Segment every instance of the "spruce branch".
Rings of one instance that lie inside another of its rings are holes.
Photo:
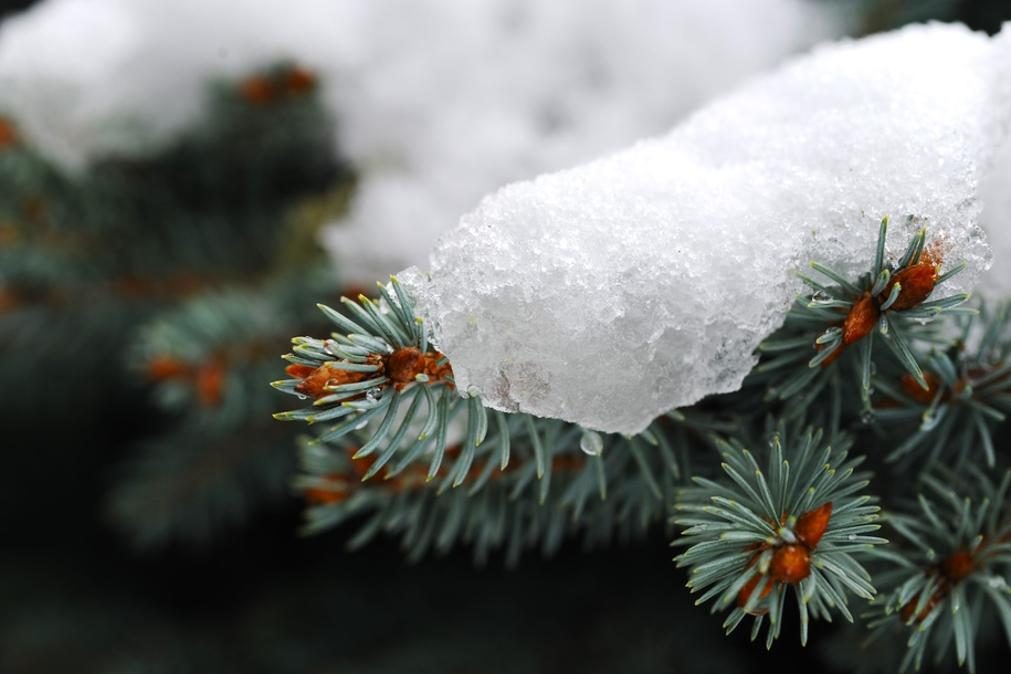
[[[941,314],[970,311],[962,306],[969,296],[961,293],[937,299],[930,299],[937,287],[962,270],[965,264],[955,265],[943,273],[940,252],[926,244],[926,228],[922,228],[912,237],[904,254],[896,262],[886,259],[885,251],[888,217],[881,221],[875,257],[868,271],[854,281],[815,261],[810,266],[823,280],[800,276],[811,292],[800,297],[791,309],[781,331],[758,346],[763,359],[752,374],[766,389],[766,400],[786,400],[800,397],[791,408],[805,409],[829,383],[837,361],[850,356],[865,408],[869,408],[872,376],[878,355],[875,345],[881,341],[921,388],[928,389],[928,383],[916,355],[914,344],[918,341],[936,342],[938,338],[927,324]]]
[[[279,420],[301,420],[311,424],[335,422],[316,439],[319,443],[338,444],[363,429],[367,437],[358,446],[354,459],[375,456],[365,480],[381,472],[396,475],[419,460],[427,460],[426,482],[438,479],[452,487],[462,487],[477,458],[494,455],[500,471],[509,467],[516,436],[531,444],[535,477],[542,482],[549,477],[547,432],[565,439],[553,441],[562,446],[580,447],[588,454],[600,454],[604,444],[603,436],[570,423],[553,424],[524,414],[507,414],[486,409],[478,396],[457,391],[449,360],[431,346],[426,324],[415,315],[413,302],[394,277],[388,285],[380,285],[381,300],[373,301],[361,294],[356,302],[344,297],[340,298],[348,316],[322,304],[319,309],[342,330],[331,334],[330,338],[295,337],[293,352],[283,357],[291,363],[285,371],[293,378],[272,382],[275,388],[303,400],[313,400],[309,406],[275,414]],[[640,454],[639,444],[661,445],[658,434],[649,431],[634,437],[612,436],[630,447],[632,456]],[[448,451],[462,430],[458,453]]]
[[[466,430],[461,454],[446,479],[455,486],[460,486],[487,435],[492,416],[499,432],[498,450],[502,467],[508,465],[510,448],[503,414],[489,414],[476,396],[462,396],[457,392],[448,360],[430,346],[426,325],[414,315],[414,305],[395,277],[388,286],[380,284],[382,301],[375,302],[361,294],[357,302],[341,297],[347,316],[323,304],[319,309],[342,330],[323,340],[310,337],[293,338],[293,353],[284,356],[291,363],[285,371],[293,378],[274,382],[273,387],[304,400],[312,398],[311,406],[274,415],[279,420],[302,420],[308,423],[336,422],[318,438],[320,442],[335,442],[372,422],[378,422],[367,441],[357,450],[356,458],[377,454],[373,474],[379,471],[406,447],[406,452],[394,470],[405,468],[420,456],[431,455],[426,480],[436,479],[445,458],[451,424],[465,418]]]
[[[957,663],[975,672],[974,642],[986,625],[999,621],[1011,645],[1011,589],[1007,580],[1011,571],[1011,471],[1005,471],[998,483],[974,467],[962,477],[939,465],[920,479],[922,490],[916,501],[900,511],[886,513],[884,520],[901,542],[875,553],[888,568],[875,576],[882,588],[868,616],[873,639],[900,631],[907,635],[907,650],[899,670],[919,669],[927,650],[933,646],[934,660],[940,664],[955,645]]]
[[[1004,303],[991,312],[984,307],[979,316],[963,315],[958,338],[948,350],[934,350],[929,354],[923,376],[929,385],[925,390],[907,373],[884,372],[875,377],[874,388],[883,395],[875,404],[875,419],[893,425],[919,422],[914,431],[888,454],[888,460],[897,461],[917,450],[925,450],[928,466],[940,459],[953,459],[956,467],[963,466],[980,452],[988,467],[993,468],[996,461],[994,432],[1011,412],[1011,346],[1007,334],[1009,305]]]
[[[670,437],[702,436],[720,426],[702,412],[672,413],[636,436],[598,433],[571,423],[485,409],[477,396],[461,396],[456,388],[450,363],[431,345],[424,321],[415,317],[412,300],[394,277],[388,285],[380,285],[380,300],[341,298],[346,315],[326,306],[320,309],[340,329],[328,338],[296,337],[287,370],[292,378],[274,382],[275,388],[312,403],[277,415],[277,419],[330,424],[302,448],[302,474],[295,483],[307,502],[305,533],[318,532],[360,515],[368,522],[352,542],[357,545],[381,532],[402,536],[413,559],[433,547],[442,550],[458,542],[472,544],[479,559],[506,542],[501,533],[501,516],[516,517],[516,526],[532,527],[519,537],[530,545],[539,542],[550,553],[565,536],[581,532],[590,544],[641,534],[666,517],[681,475],[686,443],[672,444]],[[467,537],[454,529],[460,517],[445,509],[460,498],[469,499]],[[539,528],[541,519],[515,513],[529,509],[558,512],[564,525]],[[505,515],[493,515],[489,499],[505,498]],[[419,526],[442,532],[436,539],[418,536]],[[513,561],[520,550],[508,545],[507,557]]]
[[[291,435],[270,422],[246,429],[242,420],[231,425],[213,424],[200,417],[189,417],[165,434],[135,447],[137,454],[118,468],[116,481],[107,496],[105,511],[112,525],[126,535],[133,546],[139,550],[156,551],[171,545],[198,547],[214,544],[226,532],[246,524],[257,514],[278,506],[288,497],[287,487],[294,470],[294,461],[290,451]],[[254,441],[242,431],[251,431]]]
[[[847,604],[848,592],[869,600],[875,593],[870,576],[858,560],[871,546],[886,542],[869,534],[878,529],[878,509],[871,497],[860,493],[868,483],[868,474],[855,472],[863,458],[849,458],[846,443],[835,448],[822,444],[822,432],[810,429],[790,443],[783,427],[771,438],[764,471],[753,454],[736,440],[717,440],[727,478],[719,481],[696,477],[694,486],[680,491],[675,522],[685,528],[673,545],[689,548],[674,559],[679,567],[691,567],[688,585],[693,593],[703,592],[696,605],[715,599],[712,612],[734,606],[723,625],[730,634],[748,614],[755,617],[751,637],[756,639],[768,615],[767,649],[780,634],[786,597],[792,591],[797,600],[802,644],[806,644],[810,618],[830,620],[833,607],[852,621]]]
[[[632,438],[614,434],[599,435],[558,420],[535,420],[527,415],[509,415],[511,458],[506,468],[501,468],[493,439],[480,449],[460,489],[449,489],[449,482],[429,483],[426,465],[416,460],[402,469],[376,468],[373,458],[358,456],[357,445],[336,446],[306,441],[301,448],[301,473],[294,485],[307,501],[305,534],[317,533],[352,519],[364,520],[348,544],[355,549],[382,533],[400,537],[408,558],[415,561],[431,551],[445,552],[457,544],[472,545],[476,560],[483,563],[492,551],[503,547],[508,565],[516,562],[522,550],[538,546],[545,555],[553,553],[565,538],[581,535],[588,547],[643,535],[666,516],[679,479],[674,450],[652,431]],[[446,448],[446,459],[459,460],[460,444]],[[583,445],[599,442],[599,451],[589,454]],[[453,469],[443,466],[440,478]]]

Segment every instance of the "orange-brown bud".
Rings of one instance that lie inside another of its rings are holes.
[[[305,489],[303,493],[305,500],[309,503],[315,505],[324,505],[342,502],[347,499],[348,495],[349,485],[345,479],[336,475],[332,475],[327,477],[325,486],[316,486]]]
[[[810,554],[808,548],[800,544],[789,544],[776,548],[770,566],[770,575],[776,580],[789,584],[794,584],[806,578],[810,572]]]
[[[219,405],[223,394],[225,371],[224,365],[215,359],[198,368],[195,382],[198,399],[203,406],[208,407]]]
[[[746,605],[757,587],[764,577],[762,574],[755,573],[747,583],[740,590],[738,596],[738,606],[742,608]],[[773,582],[767,582],[759,595],[759,600],[764,599],[771,593]],[[767,613],[767,609],[756,609],[751,612],[752,615],[762,615]]]
[[[285,368],[285,372],[293,378],[304,379],[313,373],[317,369],[309,365],[299,364],[290,364]]]
[[[16,131],[12,123],[0,116],[0,151],[15,144],[18,139]]]
[[[238,91],[242,99],[253,105],[264,105],[270,103],[274,98],[276,93],[273,85],[269,80],[262,76],[252,76],[240,83]]]
[[[939,589],[930,597],[914,620],[916,624],[922,623],[930,613],[944,597],[944,593]],[[900,612],[900,617],[903,623],[908,623],[912,618],[919,600],[918,595],[906,603],[902,608]]]
[[[844,320],[842,328],[843,332],[842,337],[843,345],[848,346],[864,338],[872,331],[880,316],[880,312],[877,302],[870,294],[866,293],[854,303]]]
[[[844,353],[844,347],[840,346],[830,355],[821,361],[821,367],[826,368],[837,360]],[[820,351],[826,346],[822,344],[816,344],[816,351]]]
[[[147,364],[147,377],[153,381],[162,381],[168,379],[178,378],[183,376],[187,373],[188,367],[184,362],[174,357],[166,355],[153,357]]]
[[[387,373],[391,380],[396,384],[406,385],[414,380],[417,374],[425,372],[425,356],[417,347],[406,347],[395,350],[389,357],[387,364]]]
[[[430,352],[422,353],[417,347],[403,347],[393,352],[387,360],[385,372],[398,388],[402,388],[413,382],[418,374],[426,374],[431,381],[438,381],[450,375],[451,370],[448,364],[438,364],[443,357],[439,352]]]
[[[939,277],[940,260],[936,258],[930,251],[925,251],[917,263],[904,268],[896,273],[881,295],[882,302],[889,296],[895,284],[902,284],[899,294],[888,310],[902,310],[914,308],[926,300],[932,292]]]
[[[809,511],[799,517],[794,530],[798,538],[808,549],[813,551],[818,544],[827,529],[832,513],[832,502],[827,502],[817,508]]]
[[[317,81],[314,73],[306,69],[297,66],[290,69],[285,75],[284,84],[286,91],[290,94],[304,94],[310,92],[315,88]]]
[[[941,570],[945,578],[952,583],[957,583],[972,574],[975,569],[975,562],[971,553],[964,549],[957,551],[944,560],[941,565]]]
[[[293,364],[286,367],[286,373],[303,380],[295,386],[295,391],[316,399],[328,394],[324,387],[354,383],[362,381],[368,376],[373,376],[372,373],[345,370],[323,365],[314,369],[307,366]]]

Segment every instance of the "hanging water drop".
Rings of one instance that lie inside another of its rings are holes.
[[[603,440],[601,435],[594,431],[588,430],[584,430],[580,440],[580,449],[586,454],[590,456],[598,456],[602,454],[603,448]]]

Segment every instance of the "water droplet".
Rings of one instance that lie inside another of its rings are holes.
[[[302,400],[306,400],[308,397],[307,395],[299,393],[296,394],[296,395],[298,399]]]
[[[850,534],[847,536],[847,540],[851,541],[855,541],[856,539],[856,535],[854,534]]]
[[[594,431],[588,430],[584,430],[580,442],[580,449],[586,454],[590,456],[598,456],[602,454],[603,448],[603,440],[600,434]]]
[[[366,392],[366,400],[370,402],[375,402],[379,398],[382,391],[382,387],[373,387]]]
[[[368,420],[367,419],[357,424],[359,425],[355,426],[355,430],[361,430],[365,428],[368,424]]]

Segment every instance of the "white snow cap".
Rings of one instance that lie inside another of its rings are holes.
[[[795,275],[813,258],[851,273],[868,269],[882,216],[891,215],[889,254],[898,254],[923,223],[949,263],[967,261],[969,269],[943,288],[969,287],[989,263],[989,250],[979,223],[979,184],[987,162],[1011,118],[1011,28],[992,39],[958,25],[934,24],[820,48],[700,111],[669,134],[581,167],[508,186],[489,196],[434,248],[429,275],[411,269],[401,275],[433,327],[436,343],[450,359],[460,390],[476,390],[492,408],[560,418],[607,432],[638,432],[660,414],[711,394],[736,390],[755,363],[754,347],[781,324],[800,287]]]
[[[237,77],[277,60],[291,59],[317,72],[323,98],[338,122],[337,151],[359,169],[360,179],[348,215],[326,232],[325,240],[347,280],[371,282],[400,267],[423,262],[435,239],[488,192],[505,183],[588,160],[669,127],[700,104],[795,51],[844,31],[836,12],[810,0],[279,0],[46,0],[0,26],[0,114],[12,114],[29,141],[66,166],[79,168],[101,154],[147,151],[185,128],[202,109],[205,86],[210,78]]]

